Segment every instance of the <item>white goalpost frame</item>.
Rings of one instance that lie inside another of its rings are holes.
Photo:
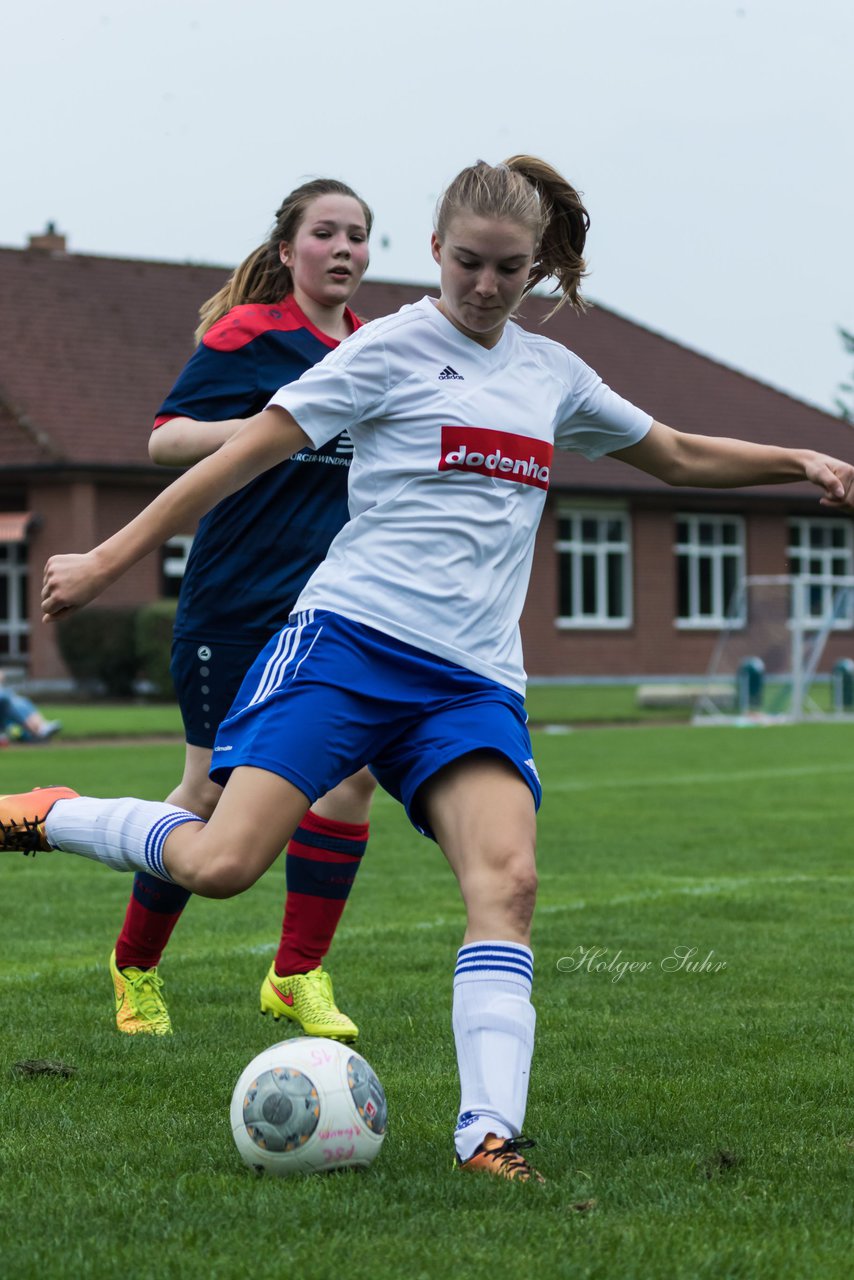
[[[807,711],[808,694],[830,634],[839,618],[848,610],[854,622],[854,575],[745,575],[734,592],[727,616],[727,622],[716,645],[706,674],[704,691],[697,698],[691,723],[695,725],[734,724],[749,721],[763,723],[793,723],[809,719],[853,720],[854,714],[846,715],[837,711],[823,713],[813,702],[811,710]],[[728,638],[735,632],[750,626],[750,591],[752,587],[777,587],[791,592],[792,609],[785,623],[789,632],[790,668],[788,674],[790,693],[789,709],[784,715],[763,712],[747,715],[737,708],[732,714],[723,713],[715,703],[725,682],[735,683],[737,673],[721,673],[720,669]],[[831,589],[831,605],[820,620],[809,613],[809,591],[816,586]],[[854,626],[851,627],[852,655],[854,657]],[[811,639],[806,633],[815,632]]]

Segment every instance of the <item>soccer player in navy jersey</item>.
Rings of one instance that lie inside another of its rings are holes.
[[[263,408],[277,388],[298,378],[361,325],[348,304],[366,271],[372,211],[347,185],[333,180],[314,180],[289,193],[278,210],[271,234],[201,308],[196,348],[157,415],[149,446],[152,460],[168,466],[188,466],[213,452],[232,436],[242,420]],[[345,430],[318,449],[306,448],[216,505],[199,523],[182,583],[175,622],[171,670],[185,725],[186,749],[183,778],[168,800],[209,818],[222,790],[208,776],[214,737],[259,649],[285,625],[294,602],[347,517],[347,482],[353,444]],[[261,1010],[296,1020],[306,1033],[351,1041],[358,1035],[356,1024],[336,1007],[330,980],[322,966],[366,846],[369,809],[375,783],[364,769],[313,805],[290,841],[286,855],[287,898],[279,949],[261,988]],[[158,966],[172,931],[191,894],[142,870],[136,874],[124,924],[110,962],[119,1031],[165,1035],[172,1029]]]
[[[591,458],[609,455],[672,484],[720,487],[811,480],[829,507],[854,508],[854,466],[807,449],[787,449],[676,431],[614,394],[588,366],[560,344],[516,326],[509,318],[527,291],[546,278],[556,277],[562,301],[578,302],[588,217],[576,190],[544,161],[519,155],[496,167],[479,162],[458,174],[439,203],[431,249],[440,269],[441,293],[370,324],[274,398],[236,437],[177,481],[124,529],[86,555],[55,556],[46,567],[43,604],[47,619],[84,604],[185,523],[284,457],[331,440],[347,425],[356,448],[350,482],[350,517],[298,600],[289,624],[260,654],[214,744],[214,774],[224,792],[208,824],[174,805],[80,797],[65,787],[0,798],[1,845],[11,849],[63,849],[126,870],[140,867],[209,897],[231,897],[259,879],[316,797],[365,761],[406,808],[414,826],[436,839],[457,877],[466,912],[466,931],[454,967],[453,1026],[461,1086],[454,1140],[459,1167],[526,1182],[540,1178],[522,1152],[532,1144],[521,1137],[534,1039],[530,931],[536,893],[535,816],[541,794],[523,710],[524,675],[518,625],[555,445]]]

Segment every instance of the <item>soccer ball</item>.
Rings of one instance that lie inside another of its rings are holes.
[[[369,1064],[350,1047],[328,1038],[296,1037],[272,1046],[255,1057],[242,1072],[233,1092],[230,1111],[232,1132],[241,1157],[252,1170],[274,1176],[288,1176],[348,1167],[367,1167],[377,1155],[384,1138],[387,1120],[387,1106],[383,1088]]]

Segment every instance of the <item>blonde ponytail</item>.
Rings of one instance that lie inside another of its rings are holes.
[[[541,159],[526,155],[516,155],[496,167],[480,161],[464,170],[452,181],[437,205],[434,225],[439,241],[443,241],[449,223],[456,213],[466,210],[481,216],[518,222],[533,231],[536,246],[534,260],[523,296],[545,280],[554,278],[560,297],[550,316],[566,303],[583,310],[580,288],[586,269],[583,251],[590,220],[579,194],[554,168]]]

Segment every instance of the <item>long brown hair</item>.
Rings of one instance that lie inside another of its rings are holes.
[[[194,335],[198,344],[208,329],[234,306],[247,303],[276,303],[294,290],[291,270],[281,262],[279,248],[281,241],[292,242],[310,204],[319,197],[326,195],[339,195],[353,198],[359,202],[364,213],[367,231],[370,236],[373,219],[372,211],[365,201],[347,185],[334,179],[315,179],[300,186],[288,194],[276,212],[274,225],[266,241],[256,249],[236,268],[223,287],[203,304],[199,311],[200,323]]]
[[[586,269],[583,251],[590,220],[579,193],[561,174],[543,160],[527,155],[515,155],[496,167],[480,161],[460,172],[444,192],[437,206],[434,223],[436,234],[440,242],[444,241],[448,225],[457,212],[466,211],[485,217],[511,220],[531,229],[535,237],[535,256],[523,297],[544,280],[554,277],[560,298],[550,315],[567,303],[583,310],[580,288]]]

